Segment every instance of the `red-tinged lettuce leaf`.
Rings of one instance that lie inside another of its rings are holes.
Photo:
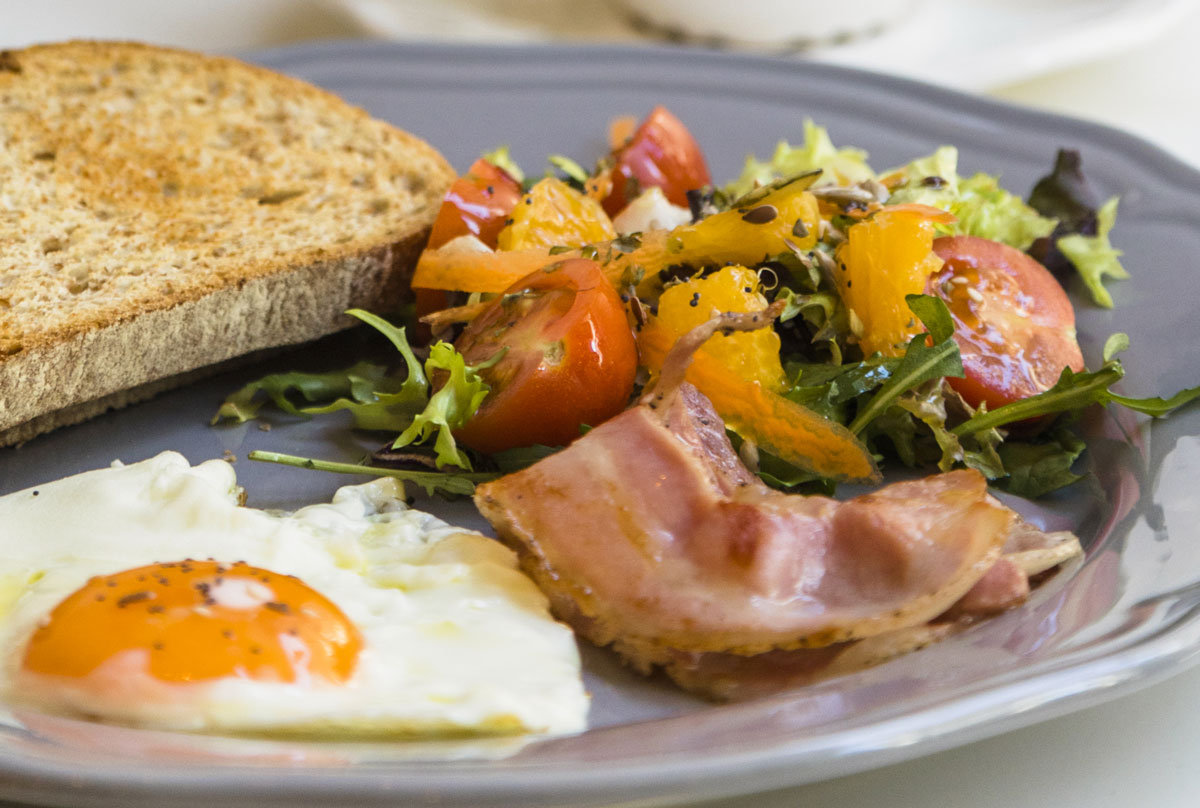
[[[1029,248],[1028,253],[1062,279],[1075,270],[1083,280],[1096,304],[1110,309],[1113,305],[1112,297],[1103,285],[1105,278],[1125,279],[1129,275],[1120,262],[1121,253],[1113,247],[1109,239],[1109,233],[1115,221],[1117,202],[1115,197],[1102,204],[1082,172],[1080,153],[1074,150],[1060,149],[1051,173],[1036,183],[1029,197],[1029,204],[1042,215],[1059,220],[1058,224],[1048,237],[1037,239]]]
[[[1082,157],[1076,149],[1060,149],[1056,156],[1055,164],[1051,172],[1036,183],[1029,196],[1028,203],[1043,216],[1058,220],[1061,232],[1055,231],[1055,237],[1067,233],[1080,233],[1093,236],[1096,231],[1096,212],[1100,203],[1100,199],[1082,172]]]

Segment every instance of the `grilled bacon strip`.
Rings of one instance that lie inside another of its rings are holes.
[[[988,494],[985,479],[975,471],[956,471],[892,485],[847,501],[782,494],[765,486],[740,462],[708,400],[666,367],[661,382],[633,408],[599,426],[563,450],[523,470],[476,488],[476,505],[550,599],[555,612],[595,645],[610,645],[639,671],[661,666],[686,688],[723,699],[762,691],[761,685],[788,686],[874,663],[940,638],[967,621],[1020,603],[1028,593],[1028,576],[1018,563],[1001,557],[1006,548],[1035,553],[1043,545],[1073,546],[1059,535],[1039,542],[1040,533]]]

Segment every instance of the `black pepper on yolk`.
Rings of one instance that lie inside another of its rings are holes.
[[[357,629],[336,605],[293,576],[282,575],[245,564],[190,560],[156,564],[94,578],[59,604],[32,636],[21,664],[25,672],[84,678],[115,656],[131,651],[145,651],[146,674],[165,682],[182,683],[230,677],[288,683],[319,677],[334,683],[345,682],[353,673],[363,641]]]

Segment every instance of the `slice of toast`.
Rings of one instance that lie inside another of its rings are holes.
[[[220,362],[264,349],[308,341],[351,325],[346,308],[392,311],[407,298],[410,274],[454,171],[430,145],[307,83],[238,61],[130,43],[69,42],[0,53],[0,447],[176,386]]]

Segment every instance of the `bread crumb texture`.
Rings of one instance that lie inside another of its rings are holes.
[[[262,307],[238,314],[267,321],[261,327],[211,322],[219,337],[251,340],[224,352],[231,355],[312,338],[347,325],[339,310],[349,305],[382,306],[348,296],[363,284],[330,276],[374,265],[380,286],[365,291],[403,296],[407,273],[454,173],[440,155],[422,141],[306,83],[234,60],[128,43],[74,42],[0,53],[0,366],[149,314],[190,306],[211,318],[218,301],[196,307],[207,296],[251,285]],[[289,299],[287,277],[306,266],[324,295],[345,289],[343,298],[314,302],[314,290]],[[313,302],[340,309],[310,328],[303,327]],[[0,429],[4,424],[11,391],[0,390]],[[273,317],[300,324],[303,333],[291,335]],[[185,337],[190,331],[167,320],[158,325]],[[103,385],[76,394],[91,397],[113,391]],[[227,357],[196,355],[190,361],[203,364]],[[190,367],[153,368],[160,376]],[[115,390],[149,379],[125,379]],[[140,339],[157,338],[138,328]],[[117,350],[133,349],[127,338]]]

